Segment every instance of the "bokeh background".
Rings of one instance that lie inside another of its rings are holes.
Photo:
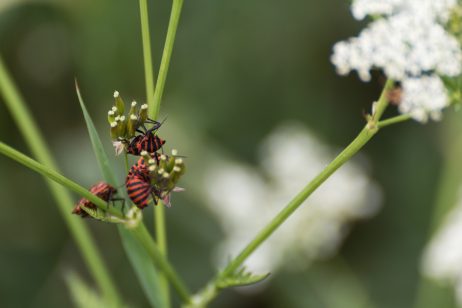
[[[348,144],[365,123],[363,116],[380,93],[383,80],[379,74],[368,84],[360,82],[356,76],[338,77],[329,61],[332,45],[357,33],[363,25],[352,19],[347,1],[339,0],[316,1],[278,0],[228,1],[195,0],[185,1],[161,111],[168,119],[161,131],[169,146],[175,146],[186,156],[191,170],[184,181],[193,186],[198,172],[207,166],[206,156],[212,150],[250,165],[257,163],[256,146],[279,124],[288,121],[301,123],[330,145],[339,148]],[[305,270],[296,272],[280,271],[274,274],[260,291],[225,290],[211,307],[355,307],[355,293],[348,288],[352,276],[376,307],[413,307],[422,285],[419,269],[422,251],[428,241],[436,205],[440,203],[449,204],[458,184],[458,173],[446,174],[458,164],[447,159],[457,146],[459,115],[449,111],[442,122],[423,124],[408,122],[388,128],[375,137],[362,152],[368,160],[371,177],[381,188],[383,196],[382,209],[375,217],[355,224],[336,257],[315,263]],[[146,101],[138,6],[138,2],[125,0],[37,1],[0,0],[0,52],[40,126],[64,174],[87,187],[101,178],[92,151],[74,88],[74,78],[78,78],[83,96],[109,151],[111,147],[105,113],[111,107],[113,91],[117,89],[125,98]],[[67,270],[75,270],[91,284],[91,279],[41,177],[5,158],[0,157],[0,307],[63,307],[71,305],[70,295],[63,278]],[[203,205],[203,200],[193,187],[186,187],[188,191],[175,197],[174,206],[167,211],[170,258],[193,290],[201,288],[217,269],[211,259],[212,250],[224,237],[218,222]],[[126,301],[137,308],[148,304],[124,253],[114,226],[87,220],[88,224]],[[150,1],[150,15],[155,68],[159,64],[170,8],[170,1]],[[0,140],[24,152],[29,152],[4,105],[0,96]],[[428,285],[422,307],[450,307],[454,305],[450,289]],[[123,181],[122,163],[114,158],[114,165]],[[146,209],[147,225],[152,226],[152,209]],[[447,198],[441,198],[442,184]],[[386,115],[394,115],[392,108]]]

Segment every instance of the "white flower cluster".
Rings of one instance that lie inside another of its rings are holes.
[[[363,81],[370,81],[370,70],[375,69],[382,69],[388,78],[407,84],[412,84],[412,88],[417,91],[408,92],[404,86],[401,112],[409,113],[415,119],[424,122],[430,117],[438,118],[441,111],[449,102],[447,92],[439,76],[458,76],[461,72],[462,53],[459,42],[445,30],[444,25],[448,20],[451,11],[457,4],[457,0],[354,0],[352,6],[352,11],[355,19],[363,19],[366,15],[381,16],[372,22],[357,37],[337,43],[334,48],[331,60],[336,67],[339,74],[344,75],[355,69]],[[421,99],[426,95],[428,99]],[[427,87],[430,82],[432,87]]]
[[[236,255],[291,199],[297,193],[316,175],[324,168],[333,156],[332,150],[324,145],[302,127],[295,125],[287,125],[278,129],[265,140],[261,147],[262,166],[260,171],[236,162],[220,161],[211,164],[205,178],[203,189],[210,209],[219,220],[225,232],[225,238],[217,251],[218,262],[222,264],[228,260],[231,255]],[[245,265],[255,273],[273,271],[282,266],[286,266],[298,268],[307,266],[314,260],[327,257],[334,253],[347,233],[349,223],[355,220],[369,217],[378,211],[380,203],[380,191],[359,165],[350,162],[337,172],[324,184],[247,260]]]
[[[426,275],[434,279],[447,282],[455,286],[456,293],[459,304],[462,308],[462,247],[461,243],[462,233],[462,194],[460,195],[458,203],[452,211],[447,216],[441,228],[431,241],[424,254],[422,263],[423,271]]]

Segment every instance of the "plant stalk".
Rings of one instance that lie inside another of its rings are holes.
[[[394,84],[392,80],[387,80],[379,99],[375,107],[375,111],[369,118],[368,122],[353,141],[322,171],[310,182],[274,217],[234,259],[216,276],[214,280],[210,283],[198,294],[193,297],[193,305],[190,307],[204,307],[217,295],[219,290],[218,285],[219,281],[233,275],[234,272],[239,269],[244,262],[271,234],[279,228],[296,209],[300,207],[305,200],[323,183],[338,169],[356,154],[379,130],[378,124],[389,102],[387,96],[387,92],[392,88]]]
[[[155,103],[154,99],[155,93],[155,89],[153,67],[151,49],[148,6],[147,4],[147,0],[140,0],[140,12],[141,22],[142,40],[144,60],[145,79],[148,108],[148,113],[151,119],[156,120],[158,115],[153,113]],[[165,256],[167,256],[165,221],[165,215],[163,205],[159,204],[160,205],[153,210],[155,224],[154,229],[156,234],[159,250]],[[169,285],[163,273],[159,273],[159,279],[166,307],[170,307]]]
[[[140,15],[141,25],[142,43],[143,47],[144,69],[145,73],[146,97],[149,108],[152,108],[153,104],[154,97],[155,83],[153,69],[152,57],[150,37],[149,22],[148,5],[147,0],[139,0]]]
[[[157,119],[160,111],[160,107],[162,99],[164,88],[167,76],[174,44],[175,39],[180,17],[183,3],[183,0],[173,0],[170,18],[165,42],[160,66],[159,73],[156,85],[156,89],[154,95],[154,104],[149,106],[149,114],[153,119]]]
[[[371,119],[352,142],[319,174],[292,199],[271,222],[267,224],[245,248],[241,252],[236,258],[232,260],[219,276],[225,277],[231,274],[241,266],[244,261],[285,221],[311,194],[339,168],[351,158],[378,132],[378,128],[377,124],[381,116],[388,105],[388,101],[386,93],[393,85],[393,81],[388,80],[381,94],[378,102],[376,106],[376,110]]]
[[[87,189],[81,186],[75,182],[67,178],[49,167],[42,164],[1,142],[0,143],[0,153],[18,162],[28,168],[35,171],[48,179],[50,179],[66,187],[92,202],[99,208],[120,219],[124,219],[124,217],[120,210],[113,207],[108,207],[107,202],[94,195]],[[70,213],[69,208],[68,211]]]
[[[150,118],[156,120],[159,115],[162,96],[166,80],[175,38],[180,16],[183,0],[173,0],[171,13],[163,52],[156,85],[155,88],[153,82],[154,78],[148,75],[148,71],[152,76],[152,69],[151,56],[149,51],[149,57],[145,51],[144,62],[146,75],[146,83],[148,99],[148,111]],[[168,249],[167,244],[167,236],[165,218],[165,208],[161,201],[159,205],[155,207],[154,212],[155,229],[158,246],[161,253],[166,257]],[[141,5],[141,3],[147,0],[140,0],[140,7],[142,22],[142,28],[144,28],[143,43],[143,49],[146,51],[150,49],[148,17],[147,5]],[[163,275],[160,276],[160,281],[164,291],[164,296],[169,307],[170,306],[169,295],[169,288],[168,283]],[[155,93],[152,95],[152,90]]]
[[[379,128],[383,128],[390,125],[395,124],[407,121],[413,118],[408,114],[403,114],[401,115],[400,115],[383,120],[378,122],[377,125]]]
[[[190,293],[187,288],[178,275],[174,269],[170,265],[160,249],[152,240],[147,229],[143,224],[139,224],[133,231],[135,235],[138,239],[148,251],[157,266],[162,269],[163,272],[172,284],[172,285],[177,291],[180,297],[184,303],[189,303],[191,298]]]

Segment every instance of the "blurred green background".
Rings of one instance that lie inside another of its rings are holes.
[[[194,171],[207,163],[201,160],[210,148],[218,148],[234,158],[254,164],[256,158],[256,146],[278,123],[294,119],[304,124],[334,146],[341,147],[349,143],[364,124],[363,111],[367,111],[380,92],[383,80],[379,77],[367,84],[360,82],[356,76],[338,77],[329,59],[333,43],[356,34],[363,26],[350,16],[348,1],[337,0],[317,1],[278,0],[228,1],[195,0],[185,2],[167,83],[161,113],[169,118],[162,130],[162,136],[186,155],[192,171],[185,176],[193,183]],[[79,80],[83,96],[101,134],[107,136],[106,113],[112,103],[112,92],[117,89],[125,98],[146,101],[138,6],[137,1],[118,0],[42,1],[0,1],[0,52],[39,124],[64,174],[87,187],[101,178],[92,151],[74,89],[74,76]],[[367,291],[377,307],[412,307],[417,293],[421,252],[427,240],[434,206],[449,144],[459,137],[451,126],[457,117],[446,116],[444,123],[417,124],[411,121],[382,131],[363,151],[370,160],[373,179],[381,185],[384,193],[384,207],[374,219],[356,224],[339,252]],[[0,156],[0,307],[64,307],[72,304],[63,277],[67,270],[74,269],[91,283],[78,251],[61,219],[44,182],[38,175]],[[342,266],[335,260],[318,263],[303,273],[279,273],[273,276],[264,292],[248,294],[227,289],[212,307],[334,307],[328,299],[337,298],[341,307],[349,307],[348,283],[342,283]],[[200,198],[187,192],[175,197],[175,205],[167,211],[170,258],[194,291],[200,288],[216,271],[210,260],[210,251],[222,237],[219,226],[201,204]],[[146,307],[147,302],[124,253],[114,226],[87,220],[125,301],[137,307]],[[159,64],[170,8],[170,1],[149,1],[155,68]],[[28,154],[27,148],[0,98],[0,140]],[[152,207],[146,211],[148,226],[152,226]],[[109,136],[105,141],[108,151],[112,151]],[[124,174],[119,170],[121,182]]]

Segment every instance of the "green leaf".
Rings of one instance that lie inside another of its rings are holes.
[[[86,108],[81,95],[78,85],[76,80],[75,85],[77,94],[84,117],[95,155],[101,171],[106,182],[116,187],[117,187],[117,183],[113,172],[107,155],[104,149],[103,145],[94,125],[92,120]]]
[[[70,272],[65,275],[67,285],[70,291],[75,307],[82,308],[91,308],[108,307],[108,303],[91,287],[86,284],[75,272]]]
[[[118,226],[119,233],[122,240],[123,246],[128,257],[142,287],[150,303],[154,307],[164,307],[162,298],[160,292],[159,275],[148,253],[140,244],[132,234],[123,226]],[[109,160],[97,131],[82,99],[77,82],[76,83],[76,89],[79,100],[96,157],[105,181],[113,185],[117,186],[114,173],[110,165]]]
[[[220,278],[217,284],[217,288],[227,288],[231,287],[251,285],[260,282],[268,277],[271,274],[269,273],[259,275],[255,275],[249,272],[243,266],[240,270],[231,275]]]

